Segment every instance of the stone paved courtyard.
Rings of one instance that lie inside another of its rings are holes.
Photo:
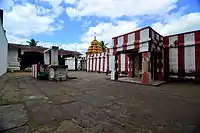
[[[0,132],[7,133],[199,133],[200,119],[200,85],[196,85],[192,83],[170,83],[157,87],[147,86],[111,81],[108,80],[108,76],[104,74],[80,72],[69,72],[70,76],[75,76],[79,79],[74,79],[62,82],[38,81],[32,78],[29,73],[9,73],[1,77],[0,78]]]

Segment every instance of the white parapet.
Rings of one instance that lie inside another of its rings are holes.
[[[68,57],[66,58],[65,59],[65,65],[68,65],[68,70],[76,70],[75,65],[76,61],[74,57]]]
[[[57,65],[55,66],[51,65],[53,66],[48,66],[49,70],[49,79],[52,80],[66,80],[68,76],[68,70],[67,66],[61,66]]]
[[[111,63],[110,61],[111,67],[111,80],[115,80],[115,72],[116,74],[115,65],[115,56],[111,55],[113,56],[110,56]]]
[[[52,46],[52,47],[48,49],[43,52],[44,54],[44,63],[47,65],[58,65],[58,52],[59,48],[55,46]]]

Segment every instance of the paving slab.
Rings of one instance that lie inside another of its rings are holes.
[[[64,92],[60,89],[59,88],[59,84],[55,82],[48,82],[46,83],[43,81],[41,82],[40,83],[36,85],[38,89],[40,89],[45,95],[49,96],[62,95]]]
[[[59,125],[59,126],[55,131],[55,133],[67,133],[65,132],[70,133],[81,133],[85,132],[85,129],[84,128],[69,120],[64,120],[66,121],[62,121]]]
[[[29,125],[31,128],[31,132],[34,133],[55,133],[55,130],[58,128],[59,124],[55,122],[51,122],[53,123],[43,124],[45,125],[41,125],[37,126],[39,125],[34,125],[31,123],[29,123]]]
[[[118,123],[110,122],[112,121],[108,122],[109,121],[105,122],[106,121],[102,122],[101,122],[96,126],[90,129],[92,132],[97,133],[138,133],[142,130],[141,129],[130,127],[132,126],[124,125],[125,124],[119,125]],[[141,132],[144,133],[150,133],[146,131],[147,132]]]
[[[33,118],[33,122],[34,120],[38,125],[43,124],[49,123],[56,120],[62,120],[62,115],[61,111],[52,104],[52,102],[51,102],[46,99],[41,98],[39,99],[34,99],[27,101],[26,100],[26,105],[30,112]]]
[[[74,96],[79,96],[83,94],[84,93],[70,86],[61,86],[60,89],[65,93],[63,94],[69,95],[73,97]]]
[[[111,105],[113,100],[115,100],[115,97],[110,96],[112,97],[106,96],[108,97],[104,96],[100,97],[93,95],[83,94],[85,95],[80,95],[73,98],[76,99],[78,101],[82,101],[88,103],[97,108],[100,108],[105,107]]]
[[[72,96],[68,95],[58,95],[60,96],[55,96],[51,97],[52,100],[54,104],[58,105],[72,103],[72,102],[76,102],[76,98],[75,100]]]
[[[19,102],[21,98],[20,96],[18,87],[19,87],[17,80],[10,80],[12,81],[8,81],[4,87],[0,92],[0,96],[2,97],[2,102],[1,104],[16,103],[18,103]]]
[[[30,128],[27,126],[22,126],[22,127],[11,129],[4,132],[2,133],[32,133]]]
[[[21,104],[17,104],[15,105],[10,105],[0,106],[0,131],[9,130],[7,129],[17,128],[25,125],[28,120],[27,111],[26,111],[24,106]]]
[[[130,133],[199,133],[200,128],[200,86],[192,83],[170,83],[157,87],[118,82],[108,80],[108,76],[104,74],[80,72],[70,72],[68,74],[78,79],[71,79],[67,81],[59,82],[46,81],[36,80],[30,76],[30,73],[9,73],[0,78],[0,106],[0,116],[5,121],[1,121],[4,132],[26,132],[28,128],[33,133],[64,133],[68,132],[97,133]]]
[[[64,104],[61,106],[63,109],[65,113],[69,118],[70,115],[71,120],[72,120],[76,123],[82,126],[82,127],[86,127],[88,128],[93,126],[97,124],[99,122],[95,120],[88,116],[89,113],[95,111],[96,111],[91,104],[85,102],[79,101],[71,103],[67,104]]]

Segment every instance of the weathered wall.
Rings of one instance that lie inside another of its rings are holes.
[[[151,52],[162,53],[162,50],[164,37],[158,33],[150,27],[146,27],[141,29],[122,35],[118,36],[113,38],[113,54],[116,54],[117,52],[129,50],[129,53],[136,53]],[[127,71],[128,71],[130,78],[132,75],[132,71],[136,70],[134,75],[138,75],[138,66],[133,66],[133,70],[131,67],[132,67],[132,64],[127,55],[121,54],[122,55],[118,56],[118,72],[120,72],[127,68],[128,65],[128,70],[124,70]],[[162,54],[157,54],[159,55],[157,59],[155,59],[156,63],[155,68],[155,75],[159,75],[157,77],[157,79],[161,80],[163,78],[160,76],[164,75],[163,68],[162,56]],[[127,64],[126,66],[123,64]],[[150,65],[149,68],[151,67]]]
[[[0,19],[0,76],[5,73],[7,72],[8,61],[7,57],[8,59],[8,44],[6,36],[4,30],[3,25]]]
[[[196,72],[200,72],[200,31],[194,31],[196,32],[191,32],[174,35],[169,36],[165,37],[165,45],[166,49],[165,62],[166,66],[165,71],[171,75],[169,76],[177,76],[181,77],[192,76],[192,73]]]
[[[154,77],[158,80],[163,80],[166,75],[173,75],[180,77],[180,76],[189,77],[194,76],[191,73],[200,72],[200,31],[188,32],[164,37],[151,28],[147,27],[142,29],[113,38],[113,45],[112,49],[109,49],[109,54],[105,54],[109,56],[105,56],[97,59],[97,64],[95,59],[98,55],[91,55],[87,57],[87,71],[98,71],[100,65],[100,72],[106,72],[106,70],[110,70],[111,66],[111,61],[110,55],[114,55],[119,51],[124,51],[132,49],[137,49],[138,52],[146,52],[147,48],[150,53],[151,57],[153,51],[156,56],[155,60]],[[129,68],[130,64],[129,57],[123,53],[118,56],[118,66],[117,70],[119,73],[125,71],[130,73],[133,71]],[[174,43],[177,43],[177,46],[174,46]],[[98,65],[96,68],[96,64]],[[148,45],[145,44],[148,43]],[[165,75],[164,74],[165,71]]]
[[[80,57],[82,58],[78,58],[78,64],[77,62],[78,68],[78,70],[85,71],[87,70],[87,64],[86,57]]]
[[[51,52],[51,64],[56,65],[58,65],[58,47],[52,47]]]
[[[18,60],[18,49],[14,48],[9,48],[8,51],[8,66],[9,70],[12,70],[10,71],[15,70],[19,70],[20,69],[19,65],[20,67],[20,62]]]
[[[112,38],[113,42],[113,47],[111,48],[115,49],[113,51],[115,55],[117,51],[121,51],[133,49],[137,49],[139,53],[140,52],[144,52],[149,50],[150,33],[151,29],[150,27],[145,27],[145,28],[137,30],[137,31],[132,32],[122,35]]]
[[[44,53],[44,64],[49,65],[50,65],[50,61],[49,52],[50,51]]]
[[[65,65],[68,65],[68,70],[75,70],[76,69],[75,66],[75,58],[71,57],[70,58],[66,58],[65,61]]]
[[[87,71],[90,72],[88,71],[97,72],[104,72],[111,71],[111,60],[110,55],[111,57],[113,53],[112,49],[108,49],[107,52],[94,54],[87,55]]]
[[[112,54],[112,50],[109,49],[109,51],[104,53],[94,54],[88,55],[87,58],[87,71],[98,72],[104,72],[111,71],[111,66],[113,65],[112,62],[112,57],[111,59]],[[118,67],[117,69],[119,73],[126,72],[128,73],[128,61],[129,59],[127,55],[125,54],[120,54],[118,57]]]

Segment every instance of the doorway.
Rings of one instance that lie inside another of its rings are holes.
[[[32,67],[33,64],[38,64],[36,63],[44,64],[44,54],[39,52],[24,52],[24,54],[19,56],[21,60],[20,63],[21,67],[19,68],[24,71],[26,68],[31,67]]]

